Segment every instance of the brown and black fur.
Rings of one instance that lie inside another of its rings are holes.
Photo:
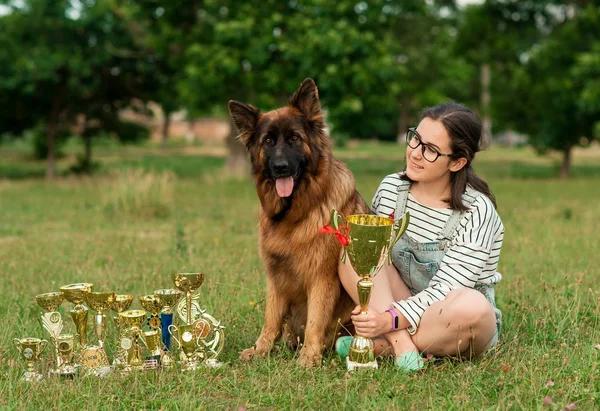
[[[326,133],[317,87],[312,79],[306,79],[290,100],[288,106],[264,113],[252,106],[234,101],[229,102],[230,114],[240,133],[240,138],[250,155],[253,177],[260,202],[259,221],[259,250],[265,266],[267,279],[267,298],[264,327],[254,346],[243,351],[240,358],[246,360],[267,354],[281,336],[291,345],[302,344],[298,362],[308,367],[320,364],[323,349],[333,344],[337,322],[347,323],[354,304],[341,285],[337,274],[341,247],[335,236],[319,233],[318,229],[329,223],[331,209],[335,207],[341,215],[369,212],[368,206],[356,191],[354,179],[348,167],[333,156],[329,137]],[[275,190],[275,177],[294,176],[294,189],[290,197],[280,197]]]

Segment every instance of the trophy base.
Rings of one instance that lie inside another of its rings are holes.
[[[205,361],[205,365],[207,368],[211,368],[215,369],[220,368],[223,366],[223,363],[215,359],[208,359]]]
[[[194,361],[186,361],[181,364],[181,369],[184,371],[194,371],[198,369],[200,364],[198,362]]]
[[[74,379],[76,375],[78,370],[75,366],[71,365],[62,365],[61,368],[50,370],[49,374],[52,376],[58,377],[62,379]]]
[[[24,373],[21,379],[21,381],[27,382],[30,383],[36,383],[40,381],[44,378],[42,374],[37,372],[29,372],[29,371]]]
[[[85,372],[86,377],[87,376],[92,375],[99,378],[102,378],[109,374],[113,371],[113,367],[112,367],[108,365],[106,366],[102,366],[95,368],[87,368]]]
[[[347,366],[347,370],[351,372],[355,370],[362,369],[378,369],[378,364],[376,360],[371,361],[366,363],[360,363],[353,361],[351,361],[348,356],[346,359]]]

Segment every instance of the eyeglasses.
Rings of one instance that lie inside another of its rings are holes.
[[[449,157],[453,157],[453,154],[443,154],[429,144],[423,143],[420,135],[416,132],[416,128],[412,127],[407,130],[406,136],[406,140],[407,144],[410,148],[415,149],[421,146],[422,155],[425,160],[432,163],[436,161],[440,156]]]

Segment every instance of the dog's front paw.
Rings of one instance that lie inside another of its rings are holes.
[[[244,361],[248,361],[252,359],[256,354],[256,350],[255,347],[251,347],[242,351],[240,354],[240,359]]]
[[[240,354],[240,359],[246,361],[248,361],[256,357],[265,357],[269,350],[261,345],[258,344],[254,346],[243,350]]]
[[[305,346],[300,350],[300,355],[298,359],[298,363],[302,366],[306,368],[313,368],[317,367],[321,365],[322,355],[320,351]]]

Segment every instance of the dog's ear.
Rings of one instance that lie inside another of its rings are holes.
[[[311,78],[307,78],[302,83],[290,100],[290,105],[296,108],[311,122],[322,120],[322,115],[321,106],[318,94],[318,90],[316,84]]]
[[[239,132],[239,136],[238,137],[244,145],[249,146],[251,137],[255,132],[260,113],[259,110],[251,105],[232,100],[230,100],[228,104],[230,115]]]

